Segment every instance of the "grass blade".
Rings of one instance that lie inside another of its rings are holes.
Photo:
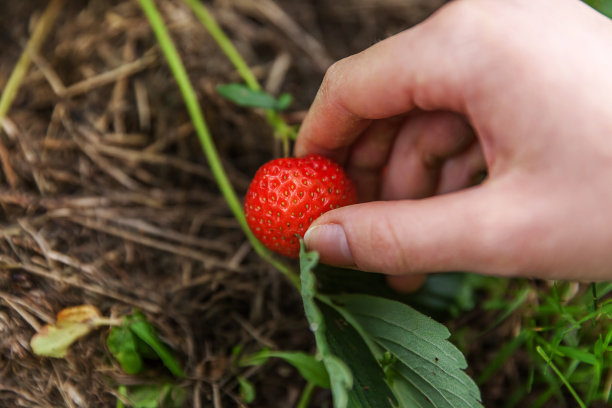
[[[537,346],[536,349],[537,353],[541,356],[567,388],[581,408],[586,408],[586,406],[582,400],[578,395],[566,377],[560,371],[549,357],[541,346]]]
[[[66,0],[52,0],[49,3],[26,46],[9,78],[0,98],[0,124],[7,113],[27,72],[31,62],[32,55],[37,53],[46,37],[62,7]]]
[[[258,254],[282,273],[298,288],[300,284],[298,276],[285,264],[272,256],[270,252],[257,240],[248,227],[242,208],[242,203],[238,198],[224,169],[218,154],[211,135],[206,124],[202,110],[181,59],[167,30],[164,22],[153,0],[139,0],[140,5],[147,17],[179,88],[209,165],[217,183],[230,209],[237,220],[252,246]]]
[[[144,315],[138,312],[133,315],[128,321],[129,330],[133,332],[135,336],[139,338],[152,348],[160,358],[165,366],[176,376],[180,378],[185,378],[185,375],[179,363],[172,354],[169,349],[165,346],[156,333],[153,327],[146,319]]]

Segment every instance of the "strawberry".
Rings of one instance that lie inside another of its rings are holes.
[[[310,224],[322,214],[329,210],[356,203],[356,193],[352,182],[340,166],[331,160],[319,155],[310,155],[303,158],[284,158],[272,160],[259,168],[254,177],[247,192],[244,207],[247,223],[254,234],[268,249],[288,257],[297,258],[299,254],[299,237],[303,237]]]

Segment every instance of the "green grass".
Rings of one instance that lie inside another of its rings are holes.
[[[518,350],[526,352],[530,358],[531,371],[525,380],[522,397],[535,390],[539,390],[538,399],[530,406],[541,406],[555,400],[559,404],[567,403],[585,407],[597,402],[611,402],[610,390],[612,379],[612,299],[609,295],[612,288],[611,283],[583,284],[556,282],[548,286],[528,281],[491,280],[486,289],[488,298],[493,299],[484,303],[484,307],[496,311],[501,318],[495,322],[500,323],[511,315],[520,316],[517,335],[500,346],[498,352],[478,378],[478,382],[485,388],[488,381],[507,363],[511,363],[514,353]],[[517,399],[507,406],[516,407],[524,406],[523,398]]]

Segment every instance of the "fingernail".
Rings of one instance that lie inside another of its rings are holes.
[[[324,224],[311,227],[307,231],[304,236],[304,240],[307,248],[319,252],[320,256],[322,262],[337,265],[347,266],[355,264],[347,240],[345,232],[341,226],[337,224]]]

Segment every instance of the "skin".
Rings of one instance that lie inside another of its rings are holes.
[[[338,62],[329,69],[302,126],[294,149],[297,157],[312,153],[327,155],[343,164],[356,184],[362,203],[328,212],[314,222],[305,236],[307,247],[319,251],[323,262],[388,274],[391,285],[403,291],[418,287],[426,273],[457,270],[502,276],[522,276],[548,279],[595,280],[612,279],[612,58],[612,22],[578,0],[459,0],[449,3],[423,23]],[[476,184],[484,169],[488,174],[484,182]]]

